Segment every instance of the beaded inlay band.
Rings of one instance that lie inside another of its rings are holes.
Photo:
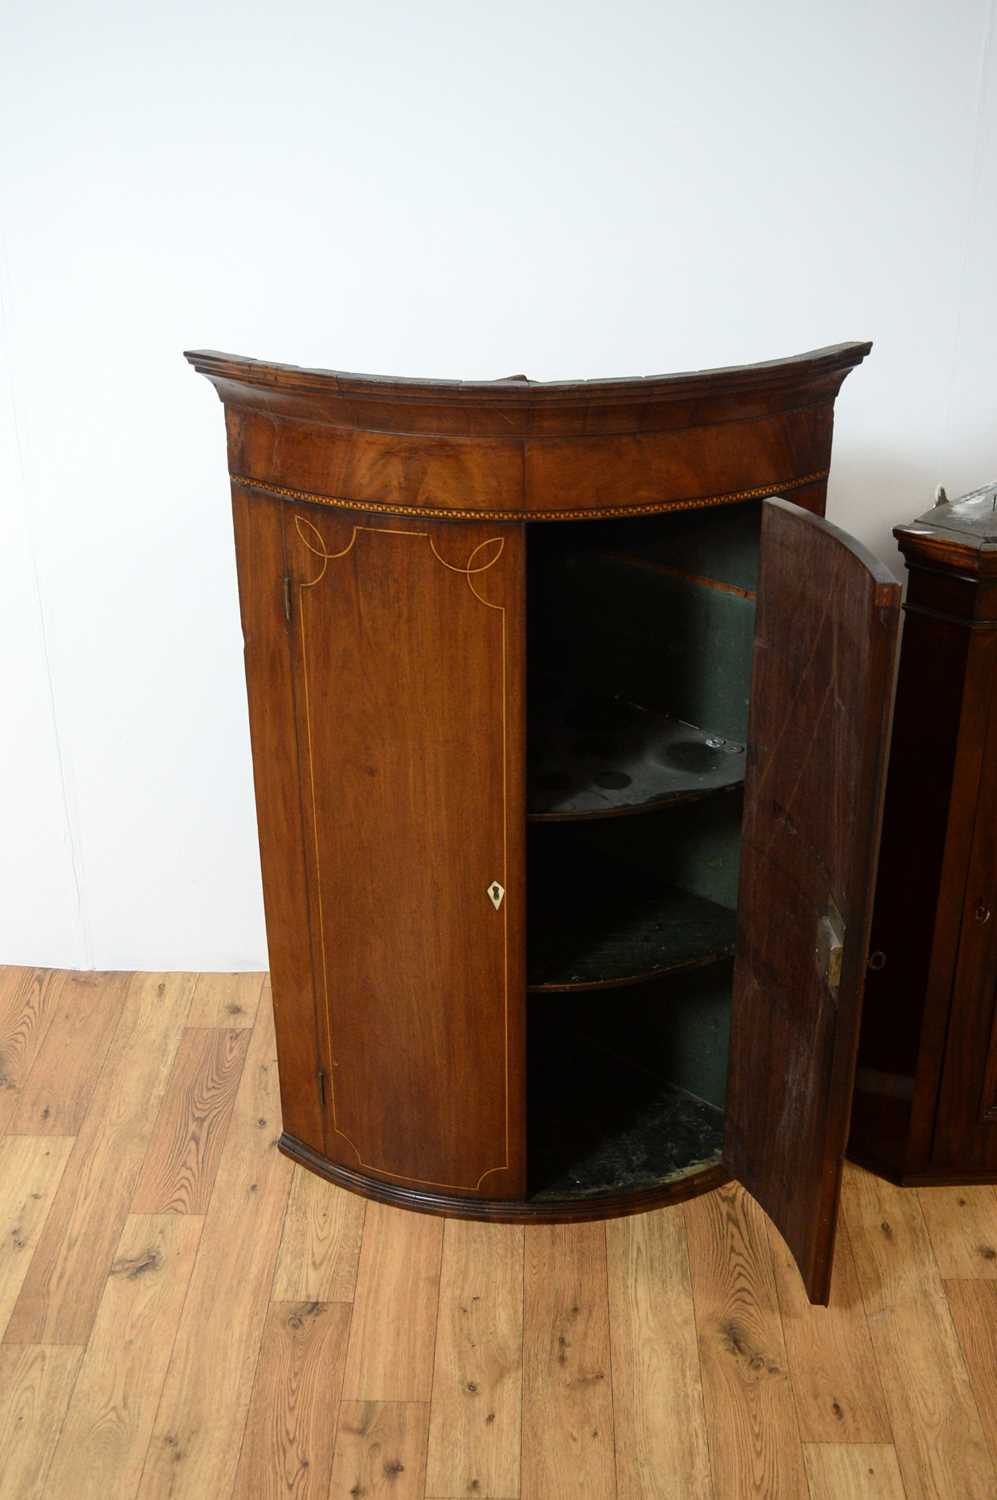
[[[709,497],[651,503],[638,505],[532,511],[521,510],[471,509],[425,506],[400,502],[392,503],[323,495],[234,474],[230,475],[232,483],[244,488],[288,499],[363,512],[397,515],[413,515],[439,519],[511,521],[542,520],[596,519],[664,513],[668,511],[710,507],[786,493],[828,479],[829,468],[803,476]]]

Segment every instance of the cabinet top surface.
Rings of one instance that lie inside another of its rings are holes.
[[[997,480],[963,496],[937,505],[911,523],[911,527],[930,527],[936,530],[959,532],[974,539],[980,545],[997,543]]]
[[[908,524],[895,528],[894,534],[909,562],[918,559],[988,574],[997,573],[997,482],[992,482],[952,501],[943,501]]]
[[[867,342],[847,342],[786,358],[744,365],[671,374],[592,380],[537,382],[522,376],[472,381],[386,376],[301,367],[208,350],[185,351],[186,360],[215,383],[225,400],[248,391],[335,397],[351,396],[357,401],[470,408],[499,408],[526,413],[540,409],[570,409],[680,401],[690,398],[748,395],[799,387],[837,375],[841,377],[865,358],[872,346]]]

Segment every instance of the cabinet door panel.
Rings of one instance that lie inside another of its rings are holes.
[[[728,1167],[768,1212],[794,1254],[812,1301],[827,1301],[842,1162],[848,1126],[875,872],[900,589],[887,570],[845,533],[783,500],[765,501],[750,718],[731,1038],[725,1155]]]
[[[493,1197],[515,1196],[524,1190],[523,1103],[523,870],[522,703],[524,548],[520,526],[442,523],[286,506],[285,545],[291,584],[290,616],[321,1049],[326,1059],[326,1151],[332,1161],[412,1187]]]

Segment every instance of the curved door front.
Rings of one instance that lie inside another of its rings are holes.
[[[284,542],[303,824],[324,1100],[325,1153],[338,1164],[419,1191],[498,1198],[521,1196],[525,1187],[523,1049],[523,699],[524,541],[520,525],[446,523],[287,503],[284,507]]]

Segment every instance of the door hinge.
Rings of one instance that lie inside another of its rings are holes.
[[[324,1115],[326,1104],[326,1076],[324,1070],[318,1069],[318,1078],[321,1110]]]
[[[291,620],[291,578],[285,574],[282,581],[283,585],[283,603],[285,618],[289,624]]]

